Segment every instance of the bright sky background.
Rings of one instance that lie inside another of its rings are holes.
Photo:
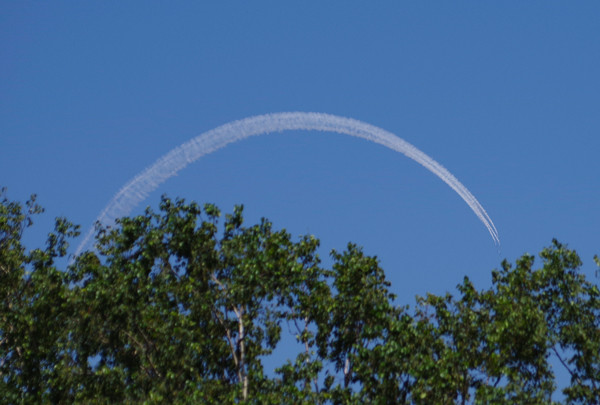
[[[0,185],[7,186],[9,197],[22,200],[35,192],[48,212],[29,236],[34,241],[48,231],[55,216],[66,215],[86,230],[120,187],[166,152],[201,133],[227,122],[258,114],[287,111],[315,111],[355,118],[395,133],[444,165],[475,195],[497,226],[502,244],[499,254],[488,232],[466,204],[447,185],[413,161],[384,147],[343,135],[312,132],[284,132],[242,141],[199,160],[159,188],[143,205],[156,206],[162,193],[216,204],[229,213],[235,203],[245,203],[247,219],[253,222],[264,216],[296,235],[310,233],[321,238],[324,258],[331,248],[343,249],[349,240],[362,245],[368,254],[378,255],[400,303],[413,303],[414,295],[449,291],[468,274],[480,289],[490,286],[490,272],[506,257],[512,262],[525,252],[537,253],[556,237],[581,253],[585,273],[595,281],[593,255],[600,254],[600,3],[595,1],[431,2],[239,2],[57,2],[5,1],[0,4]]]

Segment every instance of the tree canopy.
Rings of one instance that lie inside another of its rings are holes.
[[[417,299],[413,308],[398,305],[376,257],[366,256],[358,245],[349,244],[343,252],[331,251],[332,266],[324,266],[317,253],[320,241],[311,235],[295,239],[266,220],[246,226],[241,205],[223,217],[218,207],[162,198],[158,212],[147,209],[143,215],[118,219],[114,228],[97,227],[96,248],[68,261],[68,241],[79,234],[78,227],[59,217],[43,248],[26,249],[21,235],[42,210],[33,198],[24,204],[10,200],[2,192],[0,208],[0,397],[10,404],[25,403],[300,403],[347,404],[372,403],[425,404],[480,403],[550,403],[557,388],[551,357],[569,372],[570,382],[562,389],[565,403],[600,403],[600,290],[579,271],[582,264],[576,252],[555,240],[540,253],[541,264],[534,268],[534,257],[526,254],[512,265],[506,261],[492,273],[492,286],[478,290],[466,276],[454,292],[439,296],[428,294]],[[289,358],[281,359],[273,353],[284,344],[296,349]],[[278,363],[274,371],[266,369],[265,360]]]

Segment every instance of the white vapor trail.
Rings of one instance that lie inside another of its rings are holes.
[[[118,217],[128,215],[132,209],[161,184],[192,162],[229,144],[252,136],[289,130],[311,130],[340,133],[365,139],[401,153],[419,163],[437,176],[454,190],[467,204],[488,230],[495,244],[500,245],[498,233],[491,219],[481,205],[465,186],[440,164],[414,146],[393,134],[375,126],[353,119],[323,113],[305,112],[284,112],[255,116],[231,122],[208,131],[175,148],[140,173],[122,187],[98,216],[97,221],[104,225],[110,224]],[[75,256],[79,254],[88,244],[95,231],[91,228],[77,249]]]

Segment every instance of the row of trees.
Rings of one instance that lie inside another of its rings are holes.
[[[565,402],[590,404],[600,402],[600,291],[578,271],[582,263],[576,253],[556,241],[541,252],[541,267],[534,269],[534,257],[525,254],[512,266],[506,261],[494,272],[492,287],[478,291],[466,276],[453,295],[419,297],[413,309],[395,305],[390,286],[376,258],[365,255],[357,245],[349,244],[344,252],[332,251],[333,266],[325,268],[316,253],[320,242],[310,235],[295,241],[285,230],[275,230],[268,220],[245,227],[241,206],[222,219],[218,207],[162,198],[159,213],[147,210],[144,215],[120,219],[113,229],[98,228],[95,252],[86,252],[65,265],[69,239],[78,235],[78,228],[60,217],[42,249],[28,250],[22,243],[22,232],[32,224],[32,216],[42,211],[33,198],[24,205],[1,196],[0,215],[0,397],[8,403],[135,402],[158,403],[464,403],[550,403],[557,386],[549,359],[556,357],[572,378],[563,390]],[[300,348],[271,372],[265,371],[264,361],[281,344]],[[294,344],[285,341],[290,331]]]

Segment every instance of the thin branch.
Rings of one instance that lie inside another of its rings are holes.
[[[344,375],[344,387],[347,388],[350,382],[350,360],[349,355],[346,355],[345,363],[343,371]]]
[[[244,365],[243,352],[238,359],[236,348],[240,343],[243,338],[242,333],[238,338],[237,346],[234,342],[234,338],[232,336],[231,329],[226,325],[225,320],[220,315],[218,311],[214,310],[213,312],[218,321],[223,327],[225,329],[227,341],[228,341],[234,362],[234,364],[237,370],[238,378],[241,382],[242,376],[240,372]],[[226,286],[212,273],[209,278],[223,291],[228,295]],[[239,324],[241,321],[241,315],[239,311],[233,306],[233,310],[237,318]],[[227,317],[227,309],[225,306],[224,309],[225,317]]]
[[[242,316],[244,312],[244,307],[240,308],[238,312],[235,307],[233,309],[238,317],[238,322],[239,338],[238,342],[240,350],[240,364],[239,371],[240,379],[243,384],[243,389],[242,394],[243,400],[247,400],[248,390],[248,377],[244,369],[245,367],[245,332],[243,320]]]
[[[125,331],[125,333],[128,337],[134,341],[134,343],[144,351],[144,356],[147,360],[152,368],[152,370],[159,378],[163,377],[161,373],[159,372],[151,358],[147,350],[144,350],[145,346],[135,338],[132,334],[127,331]]]
[[[239,362],[238,364],[238,359],[236,354],[235,345],[232,338],[230,329],[226,326],[225,322],[216,310],[213,312],[218,321],[223,327],[225,329],[226,335],[230,348],[234,362],[234,364],[237,369]]]
[[[156,347],[154,343],[148,338],[144,332],[139,326],[139,325],[140,324],[136,325],[138,331],[142,336],[149,348],[154,348]]]
[[[179,275],[177,273],[173,268],[171,264],[168,260],[168,259],[163,262],[166,263],[166,267],[169,272],[171,272],[176,279],[178,281],[182,280],[181,279]]]
[[[218,279],[214,274],[211,274],[210,276],[211,280],[215,282],[222,290],[227,291],[227,289]]]
[[[232,307],[232,311],[233,310],[235,314],[237,319],[238,319],[238,322],[241,322],[242,315],[242,311],[240,309],[239,311],[235,308],[237,307]]]
[[[562,358],[556,349],[556,347],[552,345],[552,349],[555,355],[556,355],[560,362],[565,368],[569,373],[573,379],[574,379],[580,383],[581,385],[581,381],[580,380],[573,372]]]

